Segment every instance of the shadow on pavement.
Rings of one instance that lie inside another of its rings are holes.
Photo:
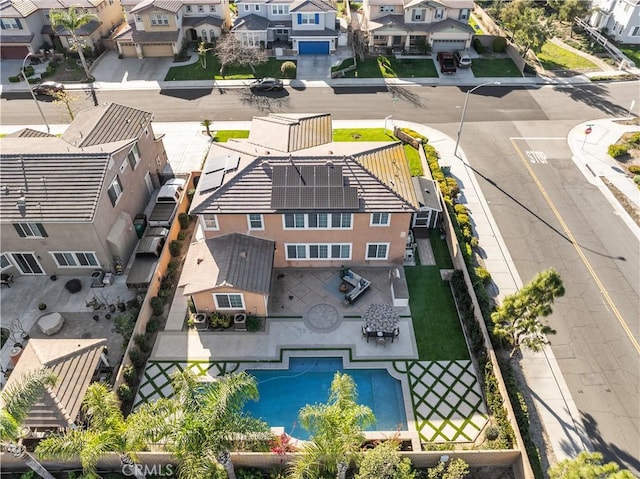
[[[253,107],[263,112],[273,112],[286,110],[290,104],[290,100],[289,93],[284,89],[280,91],[252,92],[247,88],[238,91],[237,95],[242,103]]]
[[[159,94],[163,95],[177,98],[190,101],[199,99],[209,95],[213,93],[213,88],[199,88],[195,89],[161,89]]]
[[[334,94],[369,94],[374,93],[389,92],[387,86],[352,86],[354,87],[346,86],[341,87],[332,87]]]

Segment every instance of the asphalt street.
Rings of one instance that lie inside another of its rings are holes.
[[[631,101],[638,98],[638,82],[576,86],[512,87],[486,87],[471,96],[460,143],[479,182],[523,282],[551,265],[561,273],[568,294],[557,301],[550,322],[557,331],[551,345],[596,449],[603,451],[606,456],[640,472],[640,358],[628,336],[625,325],[636,340],[640,339],[639,279],[640,264],[638,240],[601,194],[573,163],[565,136],[575,125],[592,119],[626,115]],[[156,121],[246,120],[270,112],[330,112],[335,120],[394,118],[426,124],[455,138],[467,87],[388,87],[288,89],[282,94],[249,95],[245,89],[209,89],[130,91],[98,91],[98,101],[115,101],[154,112]],[[2,93],[0,118],[3,124],[40,124],[38,111],[27,93]],[[69,119],[59,105],[41,104],[50,123],[67,123]],[[78,104],[92,105],[92,98],[80,92]]]

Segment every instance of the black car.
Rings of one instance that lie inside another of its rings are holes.
[[[35,95],[42,96],[47,96],[52,97],[55,93],[64,92],[64,85],[60,83],[52,81],[45,81],[45,82],[38,84],[33,87],[33,91]]]
[[[251,83],[249,88],[253,91],[263,91],[282,90],[284,86],[282,81],[278,79],[274,78],[262,78]]]

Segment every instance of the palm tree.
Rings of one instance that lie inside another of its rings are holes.
[[[80,7],[72,6],[65,10],[56,10],[54,9],[50,11],[50,17],[51,23],[54,29],[60,28],[68,31],[72,39],[73,46],[77,49],[81,62],[88,80],[92,78],[89,72],[84,55],[82,42],[78,36],[77,31],[83,26],[98,18],[95,14],[87,12]]]
[[[210,128],[211,128],[212,121],[208,119],[204,119],[201,123],[201,126],[205,127],[208,136],[211,137],[211,132]]]
[[[34,404],[40,399],[47,387],[52,387],[58,378],[49,369],[40,369],[22,375],[18,382],[6,388],[1,394],[0,425],[0,443],[4,449],[10,452],[16,457],[23,459],[26,465],[44,479],[55,479],[37,460],[34,456],[30,454],[22,444],[20,440],[22,424]]]
[[[230,453],[231,448],[245,448],[257,443],[267,443],[271,438],[269,426],[262,421],[245,414],[242,409],[247,400],[258,400],[258,391],[255,378],[244,372],[218,378],[210,383],[202,383],[192,371],[187,370],[175,373],[172,377],[173,397],[142,405],[137,412],[136,427],[140,433],[159,442],[164,442],[166,449],[173,453],[178,460],[178,478],[211,477],[218,469],[218,464],[223,466],[229,479],[236,479],[235,472]]]
[[[298,414],[302,427],[312,433],[312,440],[303,449],[303,454],[293,464],[289,475],[295,479],[319,479],[327,473],[340,479],[344,479],[350,463],[358,457],[365,438],[362,430],[375,422],[375,416],[369,407],[357,404],[357,392],[355,383],[351,376],[337,372],[331,384],[329,400],[327,404],[305,405]]]
[[[80,457],[84,473],[89,477],[97,477],[97,462],[102,455],[114,452],[118,453],[122,466],[133,466],[131,470],[137,479],[144,479],[145,476],[140,473],[141,468],[135,466],[135,451],[143,450],[146,445],[141,436],[131,431],[128,421],[124,419],[117,395],[102,383],[92,383],[87,390],[83,403],[83,411],[87,419],[87,427],[82,429],[72,429],[61,435],[51,436],[40,442],[36,449],[37,453],[43,457],[67,460]]]

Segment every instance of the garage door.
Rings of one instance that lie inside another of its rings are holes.
[[[464,50],[466,46],[466,41],[446,40],[434,40],[432,47],[432,52],[436,53],[442,51],[447,51],[452,52],[458,50]]]
[[[298,50],[299,54],[329,54],[330,47],[329,49],[330,42],[322,41],[306,41],[298,43]]]
[[[169,57],[173,56],[172,44],[152,44],[148,45],[143,45],[143,57]]]
[[[137,52],[135,46],[132,44],[120,44],[120,45],[122,52],[122,56],[125,58],[136,58],[137,56]]]
[[[20,59],[20,60],[24,59],[29,52],[28,48],[25,46],[0,46],[0,58],[3,59]]]

